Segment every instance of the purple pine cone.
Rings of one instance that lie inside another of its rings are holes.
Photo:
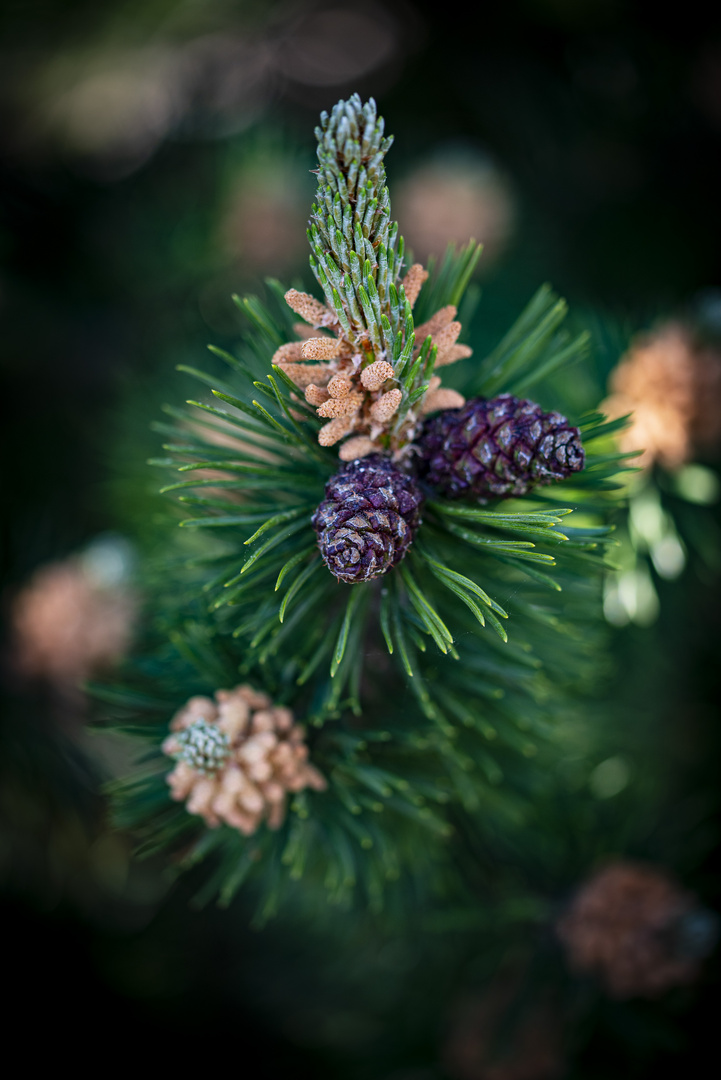
[[[420,519],[421,494],[413,478],[395,468],[389,459],[376,454],[349,463],[327,482],[325,497],[312,518],[322,556],[329,569],[339,580],[349,583],[364,582],[384,574],[402,560],[415,535]]]
[[[427,420],[417,444],[420,452],[419,473],[430,484],[448,497],[474,497],[480,500],[524,495],[534,487],[563,479],[584,467],[585,455],[578,428],[574,427],[558,412],[544,413],[536,403],[506,393],[491,399],[476,398],[470,400],[461,408],[440,412]]]

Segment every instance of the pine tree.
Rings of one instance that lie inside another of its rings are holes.
[[[168,849],[184,867],[206,861],[205,893],[227,903],[248,876],[256,878],[262,916],[293,890],[323,886],[336,903],[369,902],[376,909],[405,886],[450,897],[463,890],[468,845],[492,827],[511,832],[541,779],[534,764],[551,756],[556,725],[573,714],[603,668],[601,582],[622,460],[612,441],[623,420],[607,423],[599,412],[557,423],[577,447],[573,468],[542,472],[544,419],[528,460],[514,457],[522,484],[458,499],[432,484],[424,467],[423,435],[434,414],[451,425],[468,396],[486,401],[538,392],[552,405],[553,378],[569,364],[587,362],[588,334],[573,337],[563,328],[567,305],[543,285],[490,355],[475,361],[456,317],[481,250],[474,242],[429,269],[410,264],[390,208],[383,161],[391,143],[374,106],[354,96],[323,115],[318,130],[318,188],[309,231],[311,268],[326,301],[268,280],[268,301],[235,298],[249,328],[236,355],[211,347],[227,373],[180,368],[212,393],[166,410],[164,456],[154,463],[176,474],[163,489],[187,515],[173,537],[168,516],[167,555],[153,571],[150,630],[121,687],[97,687],[109,722],[145,741],[144,768],[114,786],[118,820],[141,835],[144,851]],[[441,386],[437,369],[461,361],[456,389]],[[504,433],[493,428],[494,446],[503,447]],[[531,401],[532,416],[547,416]]]

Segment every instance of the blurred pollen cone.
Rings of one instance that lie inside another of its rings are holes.
[[[559,1011],[546,999],[535,1000],[518,1009],[517,1001],[522,992],[518,978],[496,977],[483,995],[470,996],[457,1002],[452,1012],[450,1030],[444,1046],[443,1061],[448,1075],[456,1080],[556,1080],[564,1074],[561,1046],[563,1025]]]
[[[601,407],[612,419],[632,413],[630,424],[619,436],[619,444],[624,452],[643,450],[636,463],[646,467],[657,463],[668,469],[676,469],[690,460],[697,449],[716,449],[721,438],[721,353],[707,346],[699,346],[688,328],[679,322],[668,322],[651,333],[638,336],[611,375],[610,382],[611,395]]]
[[[654,998],[671,988],[692,982],[699,973],[701,960],[713,949],[717,935],[718,921],[715,915],[700,906],[692,894],[680,888],[663,870],[619,859],[595,873],[582,885],[557,925],[557,933],[566,950],[571,971],[598,975],[610,996],[619,999],[634,997]]]
[[[403,234],[416,259],[425,262],[430,255],[441,256],[449,243],[464,244],[471,236],[485,246],[481,266],[485,266],[502,252],[512,232],[515,215],[514,202],[508,183],[496,167],[479,154],[464,154],[451,152],[421,166],[396,187],[394,205]]]
[[[46,680],[63,693],[74,694],[84,679],[110,668],[121,659],[130,645],[137,612],[137,597],[128,587],[120,562],[126,555],[110,548],[114,541],[99,541],[80,555],[49,563],[39,568],[24,588],[16,595],[11,609],[12,655],[16,669],[24,676]]]

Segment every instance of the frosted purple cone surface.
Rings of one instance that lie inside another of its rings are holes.
[[[474,497],[480,500],[524,495],[535,487],[564,479],[584,467],[585,455],[578,428],[571,426],[566,418],[557,412],[544,413],[536,403],[505,393],[492,399],[477,398],[469,400],[462,408],[440,412],[426,421],[417,444],[420,452],[418,472],[427,483],[449,497]]]
[[[338,579],[347,583],[361,583],[384,574],[402,560],[414,537],[420,521],[421,493],[412,477],[394,467],[391,461],[379,455],[373,455],[350,463],[328,481],[324,499],[312,518],[322,556],[329,569]]]

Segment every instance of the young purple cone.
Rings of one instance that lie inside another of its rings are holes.
[[[544,413],[536,403],[506,393],[491,399],[477,398],[469,400],[462,408],[442,411],[426,421],[417,444],[420,453],[419,474],[431,485],[448,497],[474,497],[483,502],[489,499],[524,495],[534,487],[563,479],[584,467],[585,455],[578,428],[574,427],[558,412]]]
[[[322,557],[330,571],[340,580],[350,584],[368,581],[385,573],[401,561],[414,538],[420,519],[421,494],[413,478],[395,468],[390,460],[376,454],[350,463],[327,482],[325,499],[319,506],[312,519]]]

